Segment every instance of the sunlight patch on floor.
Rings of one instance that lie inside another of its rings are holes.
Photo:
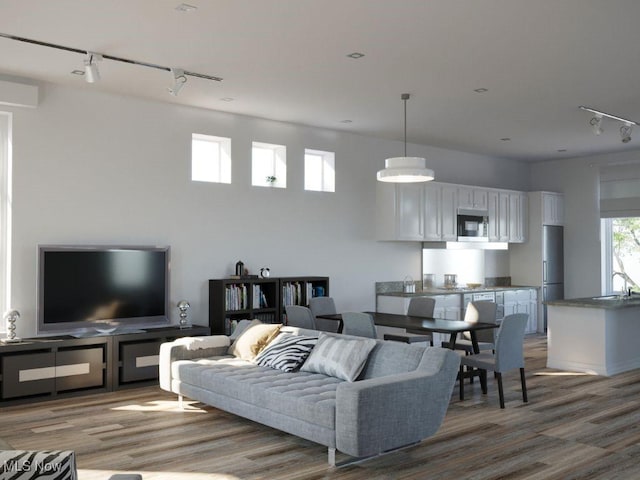
[[[157,471],[146,471],[130,472],[103,470],[78,469],[78,480],[108,480],[113,474],[132,474],[137,473],[142,475],[143,480],[240,480],[238,476],[216,473],[179,472]]]
[[[147,402],[143,404],[138,404],[124,405],[116,407],[112,407],[111,410],[120,411],[150,411],[167,412],[190,413],[206,413],[206,411],[195,406],[198,402],[193,402],[183,401],[181,409],[179,401],[165,401],[159,400],[157,401]]]
[[[537,372],[533,374],[536,376],[597,376],[597,374],[592,372],[574,372],[564,371],[560,371],[558,372]]]

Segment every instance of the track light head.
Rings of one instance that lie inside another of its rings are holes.
[[[187,80],[183,69],[172,68],[171,71],[173,75],[173,86],[168,88],[167,89],[170,94],[177,97]]]
[[[629,123],[624,124],[621,128],[620,126],[620,131],[621,139],[622,143],[627,143],[631,141],[632,127],[633,126]]]
[[[85,73],[85,80],[89,83],[94,83],[100,80],[100,75],[97,64],[96,62],[104,60],[101,54],[91,52],[87,52],[87,55],[84,61]]]
[[[599,135],[603,133],[602,122],[603,116],[600,114],[596,114],[595,116],[591,118],[590,123],[591,126],[594,134]]]

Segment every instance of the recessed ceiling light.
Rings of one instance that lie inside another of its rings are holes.
[[[488,89],[486,88],[478,88],[473,90],[477,93],[484,93],[488,91]]]
[[[85,74],[86,73],[82,70],[77,69],[72,71],[71,70],[71,74],[77,75],[81,76]]]
[[[228,97],[224,97],[219,100],[226,102],[230,102],[234,101],[234,98]]]
[[[510,140],[512,139],[508,137],[504,137],[504,138],[499,139],[504,142],[512,141]]]
[[[176,10],[183,13],[188,13],[197,10],[197,7],[195,6],[184,3],[181,4],[175,7]]]
[[[353,59],[359,59],[365,56],[365,54],[357,52],[354,52],[347,55],[347,57],[349,57]]]
[[[353,121],[349,119],[344,119],[346,120],[341,120],[340,123],[348,124],[353,122]]]

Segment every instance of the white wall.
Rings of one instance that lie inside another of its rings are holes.
[[[640,161],[640,151],[632,151],[623,153],[602,155],[546,162],[535,164],[531,167],[531,190],[546,190],[564,193],[565,215],[564,241],[565,245],[565,298],[572,298],[599,295],[601,291],[601,252],[599,198],[599,166],[618,163],[636,162]]]
[[[330,289],[340,310],[375,309],[374,282],[401,279],[408,274],[421,278],[421,243],[374,241],[375,175],[386,157],[398,155],[402,148],[401,142],[385,140],[114,95],[84,88],[75,90],[47,84],[42,86],[40,104],[37,109],[5,108],[14,113],[14,170],[12,307],[22,312],[18,335],[25,337],[35,335],[37,261],[37,244],[147,244],[172,246],[171,303],[186,297],[191,303],[190,317],[194,323],[207,323],[207,279],[229,276],[239,259],[253,272],[268,265],[273,276],[298,275],[325,275],[331,277]],[[526,190],[529,168],[526,164],[411,144],[411,154],[425,156],[441,181]],[[233,181],[231,185],[196,183],[190,181],[190,139],[193,132],[232,137]],[[250,187],[250,145],[253,140],[287,145],[288,181],[286,190]],[[303,148],[336,151],[336,194],[303,192]],[[175,323],[178,311],[172,311],[172,319]]]

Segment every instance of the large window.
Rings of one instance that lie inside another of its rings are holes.
[[[281,188],[286,188],[286,146],[257,142],[252,142],[252,185],[257,186],[267,186]]]
[[[603,262],[605,275],[604,284],[604,291],[608,293],[626,291],[629,287],[636,291],[640,291],[640,217],[624,217],[622,218],[611,218],[603,219],[603,243],[604,255]]]
[[[192,180],[196,181],[220,183],[231,183],[231,139],[227,138],[198,134],[192,134]]]
[[[3,319],[6,311],[12,307],[10,304],[11,294],[11,286],[10,282],[11,268],[11,234],[12,182],[11,141],[11,115],[0,111],[0,314]],[[5,326],[4,321],[0,321],[0,331],[5,331]]]
[[[314,191],[335,192],[335,154],[332,152],[328,152],[316,150],[305,149],[305,159],[304,186],[305,190]]]

